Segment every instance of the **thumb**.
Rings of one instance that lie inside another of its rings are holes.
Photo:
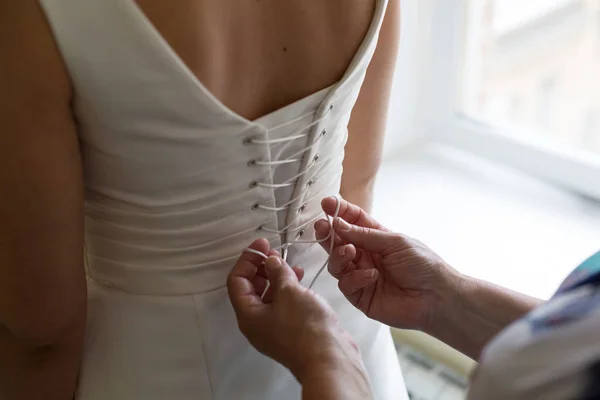
[[[294,270],[285,264],[280,257],[275,256],[271,256],[266,260],[265,267],[265,271],[268,279],[270,283],[275,290],[286,284],[293,283],[298,283],[298,279]]]
[[[382,253],[397,245],[398,237],[393,233],[373,228],[359,226],[350,224],[341,218],[336,218],[333,225],[336,233],[341,239],[347,243],[352,244],[357,248],[370,252],[377,253]]]

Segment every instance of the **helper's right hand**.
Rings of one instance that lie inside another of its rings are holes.
[[[334,245],[329,264],[329,273],[339,280],[339,288],[349,301],[369,317],[394,327],[427,331],[438,310],[443,309],[442,305],[448,292],[454,290],[460,280],[460,275],[424,244],[406,236],[389,231],[359,207],[344,200],[340,200],[339,218],[334,219]],[[317,239],[324,239],[329,233],[331,224],[326,220],[318,220],[315,225]],[[327,215],[334,216],[338,200],[333,197],[322,200],[322,206]],[[321,244],[326,250],[330,250],[330,239]]]

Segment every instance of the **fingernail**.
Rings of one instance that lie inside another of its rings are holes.
[[[374,269],[370,269],[365,272],[365,276],[370,279],[374,278],[376,276],[377,272],[378,271]]]
[[[274,256],[270,256],[265,265],[265,268],[270,271],[271,271],[275,268],[281,267],[283,264],[282,265],[282,260],[278,257]]]
[[[338,252],[339,256],[343,256],[342,257],[346,255],[346,246],[343,246],[339,248]]]
[[[341,230],[347,231],[351,229],[351,226],[344,220],[340,218],[337,218],[338,225]]]

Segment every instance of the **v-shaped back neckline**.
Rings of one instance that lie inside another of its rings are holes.
[[[331,92],[340,87],[347,81],[358,64],[364,51],[369,45],[373,38],[374,32],[378,30],[385,8],[386,0],[376,0],[376,7],[368,30],[359,48],[346,69],[342,78],[338,81],[329,86],[290,103],[280,108],[267,113],[252,120],[247,118],[231,109],[213,94],[203,83],[168,42],[158,29],[149,18],[136,0],[122,0],[126,6],[128,6],[133,16],[139,20],[139,26],[152,38],[156,41],[160,48],[164,50],[172,61],[174,70],[190,83],[191,87],[200,91],[219,109],[239,122],[243,123],[251,127],[258,127],[264,130],[268,130],[268,128],[260,123],[265,120],[270,116],[283,112],[290,108],[303,103],[313,98],[317,95],[325,91]]]

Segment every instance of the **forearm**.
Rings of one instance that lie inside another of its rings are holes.
[[[352,113],[348,128],[348,139],[345,148],[341,194],[345,199],[370,213],[372,206],[373,189],[377,173],[381,164],[388,116],[389,102],[400,42],[400,16],[401,0],[390,0],[380,32],[377,47],[369,65],[360,93]]]
[[[303,400],[368,400],[372,399],[372,395],[368,378],[361,364],[339,361],[341,362],[333,362],[319,367],[313,368],[301,379]]]
[[[82,346],[82,332],[66,335],[64,342],[41,347],[33,346],[25,343],[0,327],[0,398],[14,400],[73,400],[79,370]]]
[[[438,310],[431,319],[430,324],[424,331],[476,360],[480,357],[482,350],[487,344],[492,339],[509,324],[518,319],[539,305],[542,301],[478,279],[456,275],[447,286],[449,289],[440,293],[438,304]]]
[[[369,178],[366,178],[359,182],[353,182],[350,178],[342,181],[342,186],[340,192],[341,196],[346,200],[360,207],[368,213],[372,212],[373,195],[375,180],[375,174]]]

